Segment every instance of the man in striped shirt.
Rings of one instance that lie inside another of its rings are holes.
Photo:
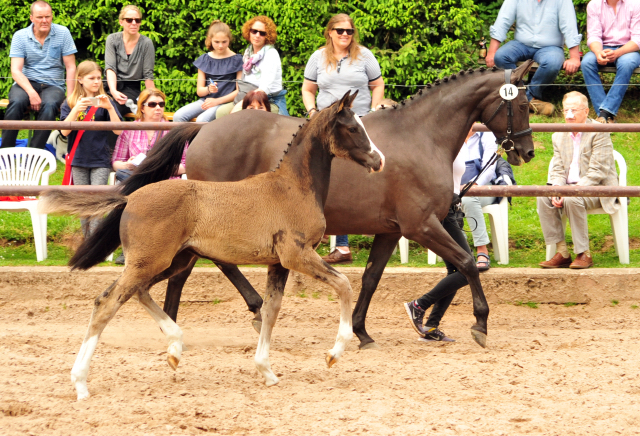
[[[633,71],[640,65],[640,0],[592,0],[587,7],[587,29],[588,37],[587,42],[591,51],[584,56],[582,63],[582,70],[591,100],[598,117],[597,121],[604,123],[613,123],[623,99]],[[616,64],[616,74],[614,82],[609,92],[605,93],[598,71],[598,65]]]
[[[37,112],[37,121],[54,121],[59,114],[61,105],[65,97],[64,84],[66,71],[66,83],[69,94],[74,90],[76,69],[75,60],[76,47],[69,31],[66,27],[52,23],[52,8],[46,1],[38,0],[31,5],[30,19],[32,23],[29,27],[19,30],[13,35],[10,51],[12,77],[15,82],[9,92],[9,104],[5,113],[5,120],[21,120],[28,109]],[[36,130],[30,145],[36,148],[44,149],[50,131]],[[14,147],[18,132],[17,130],[2,130],[2,147]]]

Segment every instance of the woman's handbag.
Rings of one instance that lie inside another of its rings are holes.
[[[81,130],[77,132],[74,144],[71,150],[65,157],[65,170],[63,178],[62,185],[73,185],[72,168],[72,164],[75,154],[78,145],[81,138],[85,131]],[[88,121],[92,119],[94,115],[98,108],[97,106],[92,106],[87,113],[83,121]]]

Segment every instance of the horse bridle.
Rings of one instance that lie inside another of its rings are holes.
[[[482,124],[486,125],[493,120],[498,113],[505,104],[506,102],[507,116],[507,128],[506,135],[496,139],[496,142],[504,151],[509,152],[513,151],[515,146],[513,139],[532,134],[532,130],[530,127],[512,134],[513,114],[512,100],[508,100],[502,97],[502,101],[493,113],[489,119],[483,123],[481,119]],[[511,76],[512,70],[508,68],[505,72],[505,84],[511,84]],[[507,148],[508,142],[512,145]],[[525,89],[524,87],[520,87],[517,89]]]
[[[506,135],[496,139],[496,143],[499,147],[497,152],[495,154],[482,168],[479,173],[474,179],[470,181],[462,188],[460,193],[455,201],[459,201],[475,183],[482,173],[497,160],[501,153],[501,150],[508,152],[514,151],[515,147],[513,139],[532,134],[532,129],[528,128],[514,133],[512,133],[513,113],[512,100],[508,100],[501,96],[502,100],[489,119],[485,122],[480,121],[485,125],[492,121],[501,109],[502,107],[506,105],[507,115],[507,128]],[[505,72],[505,84],[511,84],[511,69],[507,69]],[[523,87],[518,87],[518,89],[526,89]],[[510,147],[505,146],[510,143]]]

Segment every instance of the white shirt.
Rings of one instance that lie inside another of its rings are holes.
[[[465,162],[477,159],[481,159],[482,165],[483,166],[496,154],[497,148],[496,138],[494,134],[490,132],[483,132],[482,138],[479,132],[475,132],[463,145],[460,154],[464,154],[465,158]],[[495,162],[481,174],[476,183],[479,185],[489,185],[496,176],[495,174],[496,162]],[[484,150],[482,156],[480,156],[480,141],[482,141],[482,145]]]
[[[265,56],[259,64],[259,68],[260,72],[256,74],[252,73],[248,75],[244,70],[242,80],[250,83],[256,86],[261,90],[268,94],[274,94],[279,92],[283,89],[282,84],[282,71],[281,60],[278,51],[274,48],[273,48],[266,51]]]
[[[462,177],[464,173],[466,168],[465,161],[466,154],[462,148],[453,163],[453,173],[454,193],[460,194],[460,188]]]

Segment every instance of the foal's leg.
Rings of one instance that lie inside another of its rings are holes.
[[[385,268],[400,238],[400,234],[380,234],[375,236],[368,260],[366,268],[362,278],[362,286],[359,297],[353,312],[353,330],[360,340],[359,349],[373,349],[378,347],[374,340],[368,334],[365,327],[365,322],[367,313],[372,297],[375,292]]]
[[[126,269],[123,275],[117,280],[104,292],[96,298],[93,312],[90,320],[89,327],[71,372],[71,380],[76,389],[78,401],[87,398],[89,394],[86,383],[91,359],[96,348],[101,333],[120,307],[143,285],[140,281],[128,275]]]
[[[285,268],[280,264],[275,264],[268,267],[267,287],[263,306],[261,310],[262,314],[262,327],[260,331],[260,336],[255,357],[255,363],[258,370],[265,379],[265,385],[270,386],[277,384],[279,380],[271,370],[269,359],[269,354],[271,334],[274,326],[281,306],[281,302],[289,270]]]
[[[148,290],[139,293],[139,302],[147,311],[158,324],[161,330],[166,336],[169,341],[168,354],[167,360],[169,365],[172,369],[176,370],[181,358],[181,353],[183,349],[182,332],[178,325],[159,307],[151,297]]]
[[[322,259],[313,249],[307,249],[289,257],[290,261],[285,266],[291,265],[290,269],[297,271],[322,281],[335,289],[340,299],[341,312],[340,317],[340,324],[338,333],[334,347],[329,351],[326,357],[326,362],[329,368],[337,362],[344,352],[348,343],[351,339],[353,334],[351,310],[352,290],[348,278],[325,262]]]
[[[453,240],[438,220],[432,213],[423,223],[420,229],[411,231],[403,231],[405,237],[413,240],[430,249],[435,253],[451,263],[466,277],[471,289],[476,322],[471,328],[472,337],[481,347],[486,347],[487,323],[489,309],[479,277],[479,273],[473,256],[468,253]]]

